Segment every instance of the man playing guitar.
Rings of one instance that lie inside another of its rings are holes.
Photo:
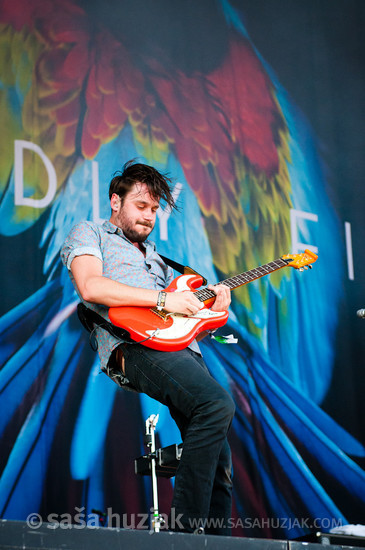
[[[167,406],[181,433],[183,444],[183,450],[176,474],[172,505],[176,516],[181,517],[180,524],[185,532],[193,532],[199,526],[204,527],[209,518],[219,518],[222,527],[206,530],[210,533],[228,535],[232,492],[231,469],[231,456],[227,436],[235,408],[232,398],[210,374],[204,362],[196,340],[192,340],[185,348],[177,351],[162,351],[137,342],[131,343],[123,342],[99,326],[96,331],[101,368],[122,387],[145,393]],[[113,177],[109,191],[111,210],[110,220],[101,225],[90,222],[81,222],[72,229],[63,246],[61,256],[81,301],[109,321],[109,308],[129,307],[152,309],[165,315],[176,314],[186,318],[196,316],[204,306],[192,290],[172,292],[164,290],[173,282],[173,272],[156,252],[154,244],[148,238],[154,227],[160,200],[164,199],[171,208],[175,207],[170,186],[172,181],[152,167],[131,161],[125,164],[121,173]],[[227,312],[230,302],[230,288],[223,283],[207,287],[215,297],[210,312]],[[205,335],[204,331],[199,334],[199,339]]]

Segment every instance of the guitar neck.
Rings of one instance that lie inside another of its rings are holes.
[[[217,284],[223,284],[227,286],[232,290],[280,269],[286,266],[292,260],[280,258],[264,265],[232,277],[222,281]],[[210,300],[216,296],[214,292],[206,288],[202,288],[194,292],[195,295],[200,301],[205,302]]]

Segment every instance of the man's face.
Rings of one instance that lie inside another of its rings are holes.
[[[156,219],[156,213],[159,206],[159,202],[152,198],[145,183],[136,183],[125,197],[123,205],[121,205],[121,199],[114,193],[111,199],[112,215],[110,219],[111,223],[122,229],[125,236],[133,243],[140,243],[145,241],[154,227]]]

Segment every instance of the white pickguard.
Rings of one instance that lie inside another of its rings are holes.
[[[185,316],[181,314],[173,314],[169,316],[173,319],[173,324],[165,329],[146,330],[146,333],[150,336],[160,338],[158,339],[173,340],[178,339],[189,334],[202,319],[219,317],[225,312],[214,312],[209,309],[205,308],[196,314],[191,316]]]

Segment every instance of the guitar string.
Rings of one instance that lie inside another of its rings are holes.
[[[232,289],[254,280],[260,278],[265,275],[273,272],[287,265],[291,260],[287,259],[279,258],[279,259],[253,269],[239,275],[234,276],[216,284],[224,284]],[[204,301],[213,297],[215,297],[215,293],[213,291],[206,288],[195,291],[194,293],[200,301]]]

